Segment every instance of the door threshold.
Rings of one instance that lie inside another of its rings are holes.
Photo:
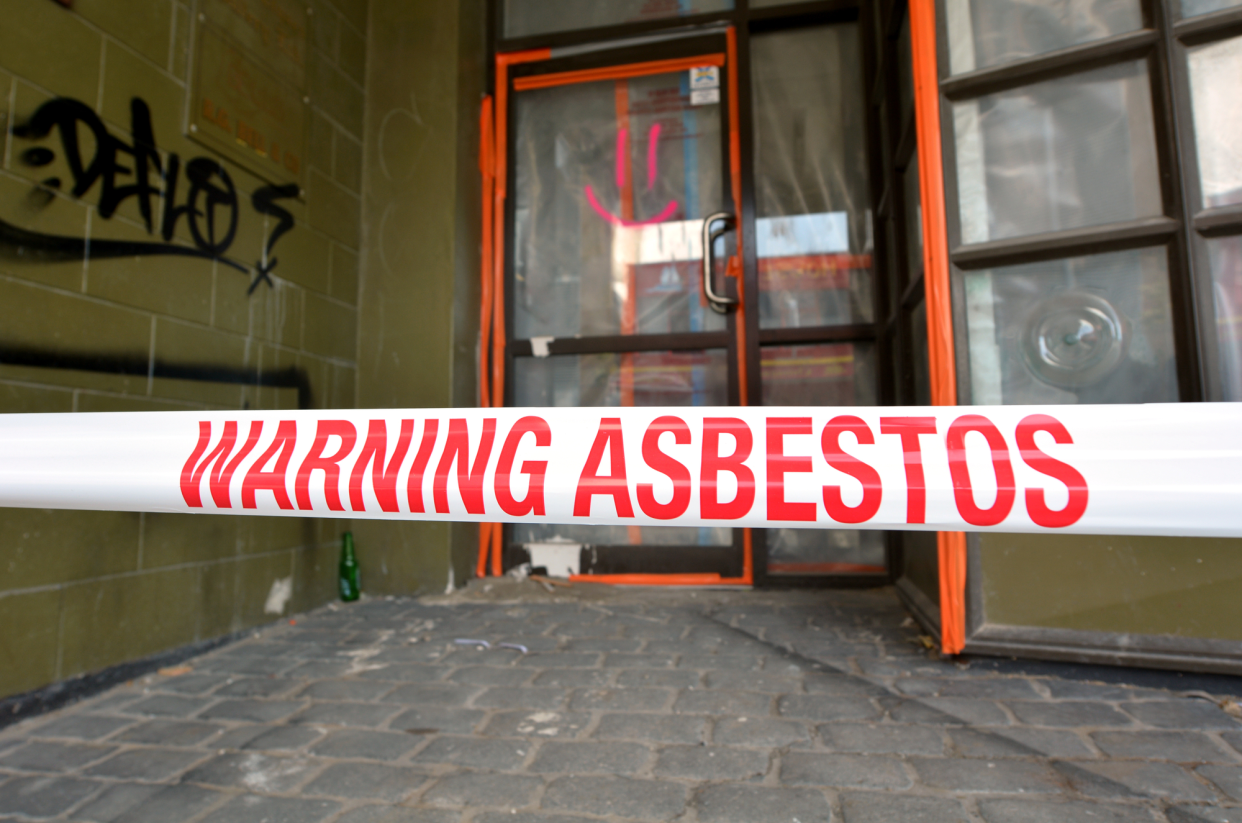
[[[732,588],[753,586],[753,581],[746,577],[728,578],[716,573],[677,573],[663,574],[624,573],[620,574],[584,574],[572,575],[568,578],[571,583],[596,583],[625,586],[670,586],[693,587],[713,587]]]

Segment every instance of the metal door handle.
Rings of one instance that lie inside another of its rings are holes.
[[[703,247],[702,262],[702,289],[710,307],[719,314],[726,314],[730,306],[738,304],[736,299],[718,295],[714,290],[712,282],[713,264],[713,249],[715,240],[734,227],[736,223],[735,216],[726,212],[716,212],[704,219],[702,229],[702,243]],[[716,223],[724,223],[723,228],[713,231],[712,226]]]

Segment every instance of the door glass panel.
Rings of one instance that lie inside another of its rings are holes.
[[[871,343],[830,343],[798,346],[768,346],[761,349],[761,376],[764,404],[768,406],[839,406],[872,405],[876,403],[874,347]]]
[[[769,575],[825,575],[882,574],[886,572],[884,538],[883,532],[842,529],[769,529],[767,533],[767,571]]]
[[[715,349],[703,351],[677,351],[554,356],[543,358],[519,358],[515,360],[515,405],[546,407],[689,406],[728,405],[726,350]]]
[[[905,203],[906,238],[908,272],[906,283],[911,282],[921,275],[923,268],[923,233],[918,158],[915,154],[902,175],[902,181]]]
[[[590,2],[586,0],[504,0],[504,23],[505,37],[511,38],[629,23],[674,18],[733,9],[733,0],[608,0],[604,2]]]
[[[727,406],[727,359],[725,350],[712,349],[707,351],[619,353],[516,359],[514,370],[517,406]],[[730,546],[732,530],[725,528],[654,527],[520,524],[513,526],[513,541],[519,544],[565,541],[587,545],[695,545]]]
[[[1242,203],[1242,145],[1238,139],[1242,125],[1242,96],[1238,92],[1238,82],[1242,75],[1242,37],[1189,48],[1188,55],[1194,126],[1203,207],[1213,207]]]
[[[925,301],[920,301],[916,308],[910,312],[910,339],[914,393],[913,401],[914,405],[925,406],[931,405],[931,387],[928,345],[928,331]]]
[[[1181,0],[1182,17],[1189,17],[1235,7],[1242,4],[1242,0]]]
[[[1223,390],[1223,401],[1242,401],[1242,237],[1234,236],[1206,241],[1210,258],[1220,373]]]
[[[1178,398],[1166,250],[1160,247],[1014,266],[964,274],[972,402],[977,405],[1021,404],[1177,402]]]
[[[1139,0],[946,0],[946,20],[950,41],[950,64],[952,73],[957,74],[990,67],[1111,36],[1136,30],[1143,27]],[[1204,0],[1183,0],[1183,2],[1200,2]]]
[[[760,297],[760,325],[768,329],[872,322],[872,258],[862,81],[857,24],[846,24],[757,35],[751,41],[754,92],[756,208],[756,232]]]
[[[962,243],[973,243],[1104,224],[1161,214],[1161,203],[1149,79],[1145,63],[1136,61],[1036,84],[953,105]]]
[[[521,92],[516,95],[514,216],[514,333],[517,338],[724,330],[725,320],[702,304],[699,283],[702,218],[722,207],[722,139],[719,102],[692,105],[687,71],[652,76],[578,84]]]

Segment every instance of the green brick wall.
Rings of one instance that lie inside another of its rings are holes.
[[[297,222],[277,243],[272,281],[247,294],[253,276],[208,259],[162,256],[103,258],[82,254],[41,259],[0,243],[0,352],[31,351],[47,356],[112,355],[176,365],[268,370],[296,367],[306,373],[314,408],[353,408],[358,391],[358,309],[364,230],[362,223],[368,0],[297,0],[310,8],[306,89],[312,104],[304,199],[280,201]],[[285,613],[311,608],[335,596],[335,567],[342,521],[0,509],[0,697],[275,619],[263,607],[273,580],[292,576],[294,596]],[[82,239],[160,241],[147,230],[133,197],[107,219],[99,211],[101,181],[76,198],[56,131],[42,141],[22,137],[21,127],[41,104],[56,97],[76,98],[96,113],[112,133],[130,144],[130,100],[137,95],[147,102],[161,156],[215,156],[184,134],[196,5],[172,0],[74,0],[70,10],[51,0],[0,0],[0,119],[4,140],[0,160],[0,220],[19,229]],[[297,390],[0,364],[0,413],[297,408]],[[250,195],[266,181],[222,158],[240,196],[239,224],[227,256],[253,267],[274,224],[250,208]],[[28,148],[54,148],[56,159],[40,167],[26,162]],[[187,246],[193,242],[182,219],[172,241]],[[62,179],[60,190],[38,185],[53,175]]]

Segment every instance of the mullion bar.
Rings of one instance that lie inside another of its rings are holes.
[[[1197,16],[1176,22],[1171,27],[1173,36],[1186,45],[1198,45],[1202,43],[1242,33],[1242,7],[1236,7]]]
[[[825,342],[872,341],[878,336],[875,324],[856,324],[839,326],[795,328],[759,329],[759,345],[782,344],[805,344]]]
[[[1014,264],[1056,259],[1072,256],[1145,246],[1164,241],[1179,232],[1180,222],[1172,218],[1162,216],[1141,219],[1103,226],[1081,228],[976,244],[955,249],[950,252],[951,262],[960,269],[981,269]]]
[[[1143,56],[1159,39],[1158,32],[1148,29],[1118,35],[997,66],[961,74],[943,79],[940,84],[943,95],[951,101],[970,99],[1062,76],[1080,73],[1089,69]]]
[[[728,331],[712,332],[594,336],[584,337],[566,337],[554,338],[547,341],[547,350],[550,355],[596,354],[699,350],[727,348],[731,336]],[[533,357],[533,344],[530,339],[509,341],[514,357]]]

